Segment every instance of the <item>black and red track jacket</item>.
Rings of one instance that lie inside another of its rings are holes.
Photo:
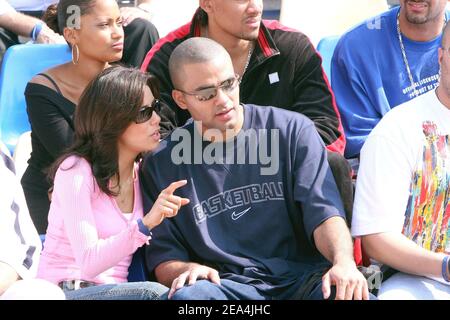
[[[343,154],[345,147],[345,138],[340,117],[330,85],[321,65],[322,59],[306,36],[300,32],[283,26],[277,21],[263,20],[261,26],[258,39],[247,70],[242,79],[240,86],[240,102],[266,106],[273,106],[301,113],[313,121],[328,150]],[[200,27],[207,22],[207,15],[199,8],[191,22],[172,32],[158,41],[148,53],[142,65],[141,70],[150,72],[156,76],[160,82],[161,88],[161,99],[166,105],[161,111],[161,119],[162,135],[165,136],[174,129],[183,125],[190,117],[188,112],[178,107],[172,98],[171,94],[173,87],[169,74],[168,63],[171,54],[177,45],[191,37],[200,36]]]

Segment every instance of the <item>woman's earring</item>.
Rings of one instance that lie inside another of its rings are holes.
[[[77,45],[78,44],[73,44],[72,47],[72,63],[75,65],[77,65],[79,61],[79,49]],[[74,48],[76,53],[75,55],[74,50]],[[76,59],[75,57],[76,55]]]

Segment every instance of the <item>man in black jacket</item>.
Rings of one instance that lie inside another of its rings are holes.
[[[263,0],[199,0],[200,6],[191,23],[181,27],[160,40],[148,53],[141,68],[157,76],[161,83],[161,96],[165,105],[161,113],[161,124],[163,138],[175,128],[183,125],[190,116],[188,112],[179,108],[171,97],[173,88],[168,69],[168,61],[175,47],[188,38],[200,36],[210,38],[223,45],[231,56],[235,72],[240,78],[240,102],[261,105],[270,105],[301,113],[313,121],[329,152],[328,158],[344,202],[348,219],[351,215],[352,199],[352,191],[349,166],[342,156],[345,146],[345,139],[339,113],[327,79],[321,65],[321,59],[307,37],[301,33],[283,26],[276,21],[262,21]]]

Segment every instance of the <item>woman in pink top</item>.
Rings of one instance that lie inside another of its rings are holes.
[[[163,191],[150,211],[144,217],[137,166],[142,153],[154,150],[159,144],[160,117],[155,112],[159,107],[159,90],[154,77],[136,70],[122,67],[112,67],[105,70],[90,83],[82,95],[75,112],[75,134],[74,143],[55,164],[53,170],[54,186],[48,220],[49,224],[37,276],[59,285],[65,292],[67,299],[157,299],[168,290],[159,283],[145,282],[127,283],[128,270],[134,252],[146,243],[151,245],[151,229],[161,223],[164,218],[176,215],[180,207],[190,201],[174,195],[176,189],[186,184],[186,180],[174,182]]]

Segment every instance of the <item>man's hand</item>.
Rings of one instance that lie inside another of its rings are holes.
[[[179,275],[178,277],[173,280],[171,288],[168,295],[169,300],[177,290],[182,288],[185,284],[192,285],[199,279],[206,279],[220,286],[220,278],[217,270],[211,268],[203,265],[197,265],[196,263],[193,267]]]
[[[147,20],[151,20],[151,14],[139,8],[135,7],[122,7],[120,9],[122,16],[123,22],[123,26],[125,27],[133,21],[134,19],[139,18],[145,19]]]
[[[56,33],[52,30],[46,25],[44,24],[41,31],[38,36],[36,40],[36,43],[46,44],[61,43],[66,43],[64,37]]]
[[[357,269],[353,256],[353,243],[347,226],[344,219],[338,216],[335,216],[328,219],[316,228],[313,235],[316,246],[320,253],[329,261],[333,263],[333,267],[322,277],[322,290],[325,300],[330,297],[332,285],[336,286],[336,300],[350,300],[353,298],[356,300],[369,299],[368,287],[366,279]]]
[[[362,300],[360,299],[369,300],[369,294],[367,282],[362,273],[358,271],[354,262],[350,262],[346,264],[335,264],[322,278],[322,291],[325,299],[330,298],[331,288],[332,284],[336,286],[336,300]]]

